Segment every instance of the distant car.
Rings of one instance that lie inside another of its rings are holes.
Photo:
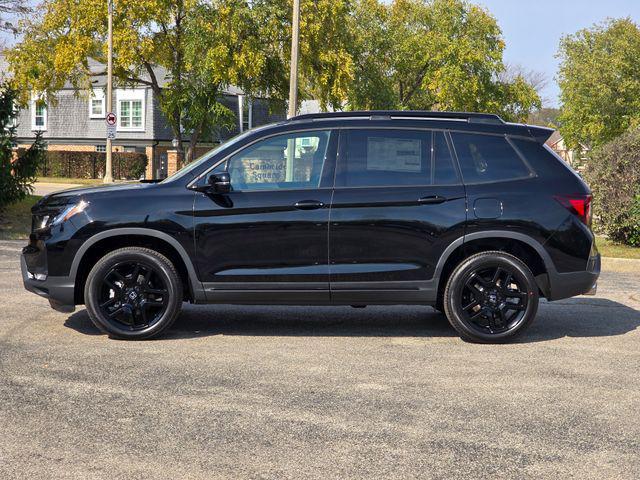
[[[540,296],[553,300],[594,292],[601,261],[590,227],[592,197],[586,184],[543,143],[552,133],[551,129],[506,123],[495,115],[437,112],[373,111],[305,115],[244,133],[159,183],[140,183],[71,190],[43,197],[33,208],[33,226],[28,247],[23,248],[22,267],[25,288],[49,299],[53,308],[67,312],[84,303],[95,326],[117,339],[144,339],[159,335],[175,321],[183,302],[204,303],[302,305],[430,305],[443,312],[463,339],[478,342],[502,342],[522,332],[535,318]]]

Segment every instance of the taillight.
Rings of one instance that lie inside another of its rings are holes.
[[[556,195],[554,198],[561,204],[580,219],[584,224],[590,226],[591,222],[591,211],[592,195],[579,195]]]

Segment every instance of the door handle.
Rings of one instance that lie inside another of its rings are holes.
[[[313,210],[322,208],[326,205],[323,202],[315,200],[301,200],[303,201],[296,202],[294,205],[295,208],[301,210]]]
[[[434,196],[426,196],[418,199],[418,203],[427,205],[428,204],[440,204],[446,202],[448,199],[445,197],[437,195],[432,195]]]

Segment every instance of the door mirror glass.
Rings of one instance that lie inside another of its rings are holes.
[[[208,183],[215,193],[228,193],[231,189],[231,183],[230,174],[227,172],[222,172],[218,173],[214,173],[209,176]]]

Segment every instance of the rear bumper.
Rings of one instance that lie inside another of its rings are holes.
[[[546,296],[548,300],[558,300],[568,298],[579,295],[595,295],[595,291],[597,287],[597,282],[601,269],[601,258],[599,253],[589,258],[587,270],[578,272],[562,273],[550,273],[548,289]]]
[[[29,291],[34,293],[49,300],[51,307],[58,311],[69,313],[75,311],[74,293],[75,285],[73,280],[69,277],[50,277],[39,272],[39,275],[34,274],[37,272],[30,272],[27,266],[24,252],[21,258],[21,268],[24,287]]]

